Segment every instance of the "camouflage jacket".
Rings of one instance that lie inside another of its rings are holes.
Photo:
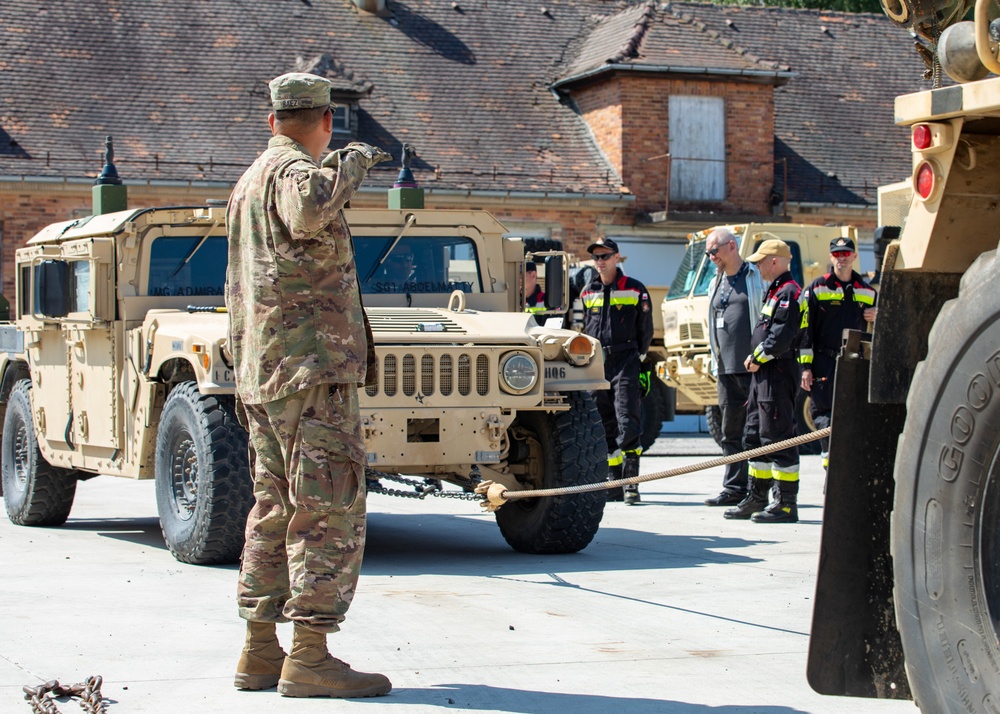
[[[343,209],[367,175],[368,161],[360,152],[344,152],[337,168],[320,167],[298,142],[281,135],[271,138],[267,149],[239,179],[227,207],[227,228],[229,240],[226,298],[238,396],[247,404],[267,403],[321,383],[364,383],[368,345],[351,237]]]

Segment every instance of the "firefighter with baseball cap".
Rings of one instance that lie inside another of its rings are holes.
[[[830,243],[831,272],[815,279],[805,291],[803,303],[807,312],[800,350],[799,361],[802,368],[801,388],[810,392],[810,412],[817,430],[830,426],[836,361],[841,348],[844,329],[862,330],[867,323],[874,323],[877,314],[875,289],[852,267],[857,256],[854,240],[840,236]],[[823,439],[822,444],[823,467],[827,467],[829,439]]]
[[[653,337],[653,320],[651,302],[646,288],[640,281],[626,276],[618,265],[619,249],[615,240],[603,238],[592,243],[588,248],[597,272],[581,294],[584,312],[584,332],[600,341],[603,349],[606,379],[611,383],[610,389],[594,392],[595,400],[604,425],[608,449],[609,480],[639,476],[639,457],[641,453],[641,407],[640,366]],[[638,485],[625,486],[623,496],[609,493],[609,500],[624,500],[628,506],[640,502]]]
[[[744,360],[751,379],[743,441],[744,448],[748,450],[791,438],[795,435],[795,400],[800,379],[798,362],[796,358],[802,323],[800,304],[801,289],[789,270],[792,254],[788,245],[782,240],[767,240],[746,260],[755,264],[768,287],[765,293],[760,316],[751,336],[752,353]],[[749,461],[749,492],[745,499],[724,514],[728,519],[750,519],[759,523],[797,523],[797,498],[799,487],[799,456],[797,447],[791,447]],[[775,482],[777,486],[777,499],[769,505],[769,495]]]

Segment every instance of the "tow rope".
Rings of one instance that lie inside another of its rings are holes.
[[[584,493],[615,488],[658,480],[695,472],[745,460],[752,460],[758,457],[788,448],[824,438],[831,434],[831,426],[789,439],[735,454],[691,465],[634,477],[559,488],[510,491],[502,484],[491,481],[484,481],[475,487],[475,493],[486,496],[480,505],[490,511],[496,511],[508,501],[515,500]]]

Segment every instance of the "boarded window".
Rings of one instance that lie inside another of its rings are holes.
[[[687,96],[670,96],[669,101],[669,148],[671,156],[670,199],[674,201],[722,201],[725,197],[725,111],[724,99],[717,97]]]

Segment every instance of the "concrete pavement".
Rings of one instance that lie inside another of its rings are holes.
[[[99,673],[110,714],[361,711],[403,714],[446,711],[603,714],[607,712],[722,714],[915,713],[913,703],[822,697],[812,692],[804,678],[822,514],[820,457],[804,457],[800,524],[767,526],[723,520],[721,511],[700,503],[719,489],[722,469],[642,485],[642,506],[609,505],[596,540],[583,552],[568,556],[529,556],[510,551],[490,516],[471,503],[444,499],[417,501],[374,495],[369,498],[369,541],[358,595],[342,632],[330,638],[332,652],[359,669],[387,673],[396,687],[388,697],[357,701],[292,700],[270,692],[238,692],[231,677],[245,631],[234,604],[236,568],[180,565],[165,551],[159,531],[152,483],[100,477],[80,484],[71,518],[63,528],[18,528],[0,515],[0,713],[29,712],[20,687],[55,679],[67,685]],[[661,438],[642,462],[643,474],[717,456],[710,438]],[[80,711],[74,702],[60,702],[62,712]],[[287,643],[291,627],[283,624],[278,633]]]

